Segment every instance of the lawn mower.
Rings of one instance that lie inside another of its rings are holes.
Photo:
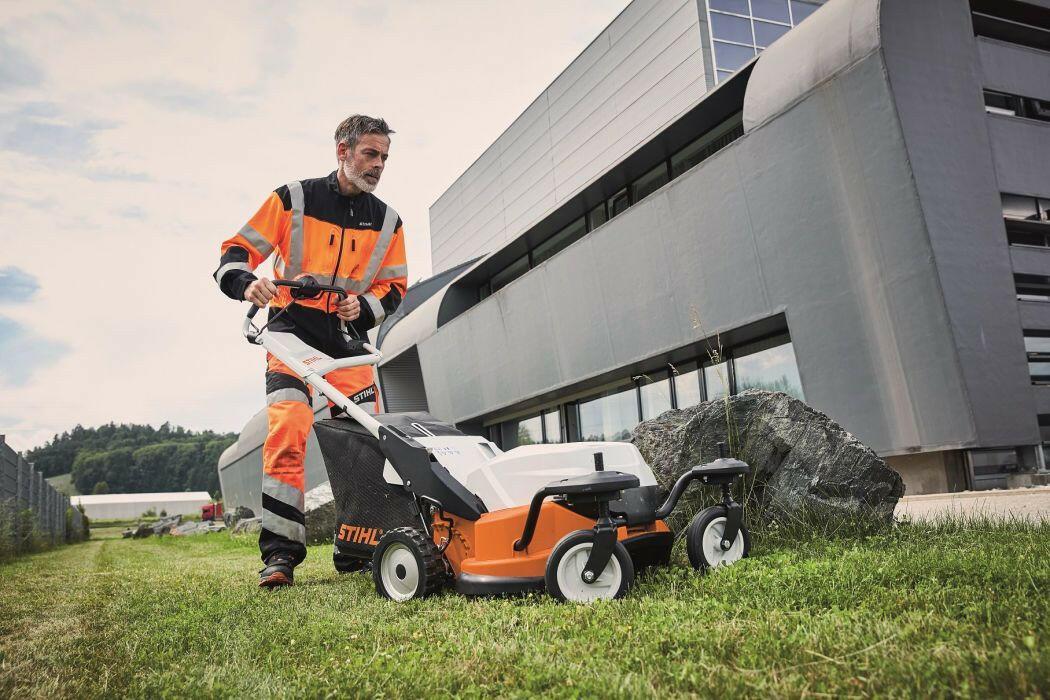
[[[632,585],[636,570],[669,562],[674,536],[664,521],[692,482],[721,487],[722,503],[698,512],[685,531],[688,557],[695,569],[706,570],[738,561],[749,554],[749,535],[743,524],[743,508],[731,495],[731,486],[750,471],[746,463],[725,456],[725,445],[719,445],[719,458],[685,471],[663,501],[653,472],[632,444],[615,442],[522,445],[506,452],[484,437],[464,433],[426,413],[370,414],[326,381],[323,375],[342,367],[376,365],[383,356],[373,345],[358,340],[362,354],[335,360],[291,334],[256,327],[252,320],[259,307],[251,306],[242,328],[247,341],[264,347],[330,400],[334,418],[317,421],[314,427],[329,475],[340,519],[335,534],[335,565],[341,572],[370,568],[377,593],[398,602],[429,596],[451,583],[458,592],[469,595],[511,594],[544,589],[557,600],[579,602],[623,597]],[[276,281],[276,285],[289,287],[294,300],[347,292],[309,278]]]

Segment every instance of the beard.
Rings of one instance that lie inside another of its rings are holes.
[[[349,160],[345,160],[342,165],[343,173],[346,178],[356,187],[362,191],[367,193],[371,193],[376,189],[378,182],[371,182],[364,178],[365,172],[356,170]]]

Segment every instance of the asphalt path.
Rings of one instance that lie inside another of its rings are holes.
[[[898,519],[905,516],[915,520],[928,520],[956,516],[984,516],[1026,519],[1034,521],[1050,520],[1050,485],[1006,490],[972,491],[954,493],[907,496],[899,501],[894,512]]]

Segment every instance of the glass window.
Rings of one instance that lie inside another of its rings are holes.
[[[704,366],[703,371],[703,375],[706,392],[706,398],[708,401],[723,397],[729,394],[729,386],[728,365],[726,361],[718,364]]]
[[[1014,273],[1015,286],[1018,299],[1028,301],[1050,301],[1050,278],[1042,275],[1020,274]]]
[[[671,163],[672,177],[675,178],[696,165],[703,160],[706,150],[706,146],[708,139],[706,135],[699,138],[687,145],[671,156]]]
[[[656,377],[647,378],[643,376],[639,384],[642,408],[642,420],[653,418],[672,408],[670,386],[669,380],[665,378],[654,381],[648,381]]]
[[[975,473],[992,473],[1012,470],[1016,468],[1018,464],[1016,449],[999,449],[997,450],[971,450],[969,454]]]
[[[553,256],[579,239],[586,234],[586,224],[585,219],[581,217],[549,238],[537,245],[533,250],[533,264],[537,265]]]
[[[1041,414],[1037,415],[1041,438],[1041,441],[1045,443],[1050,443],[1050,414]]]
[[[609,201],[609,217],[610,219],[618,215],[624,211],[629,207],[629,198],[626,190],[622,190],[622,191],[613,196]]]
[[[1050,220],[1050,200],[1046,199],[1040,199],[1038,206],[1043,221],[1047,221]]]
[[[751,45],[755,43],[752,34],[751,22],[747,18],[717,13],[711,13],[712,34],[714,38],[722,40]]]
[[[711,10],[732,12],[745,15],[749,14],[748,4],[748,0],[710,0],[709,5]]]
[[[1025,98],[1025,108],[1024,112],[1026,117],[1043,121],[1050,121],[1050,101],[1033,98]]]
[[[696,368],[695,363],[678,367],[679,374],[675,376],[675,390],[677,409],[686,408],[698,404],[702,401],[699,372]]]
[[[984,98],[987,112],[1012,116],[1017,116],[1020,107],[1018,99],[1013,96],[988,90],[984,90]]]
[[[1022,196],[1005,193],[1001,195],[1002,203],[1003,216],[1007,218],[1030,220],[1039,220],[1039,211],[1036,199],[1032,197]]]
[[[716,73],[717,73],[718,81],[719,82],[723,81],[729,78],[733,75],[732,71],[721,70],[717,70]]]
[[[751,60],[755,56],[755,52],[754,48],[714,41],[716,62],[719,69],[730,70],[737,70]]]
[[[637,203],[647,196],[661,187],[669,181],[667,165],[664,161],[630,185],[631,194],[631,201]]]
[[[604,223],[608,220],[606,213],[606,205],[604,201],[602,203],[593,208],[587,215],[588,221],[588,230],[592,231]]]
[[[1025,335],[1024,340],[1026,352],[1031,353],[1045,353],[1050,354],[1050,337],[1045,337],[1041,335],[1033,335],[1040,331],[1034,331],[1024,330]]]
[[[632,387],[622,391],[595,399],[579,403],[580,436],[583,441],[627,441],[630,437],[630,431],[639,421],[636,389]]]
[[[755,41],[759,47],[767,47],[782,36],[789,31],[790,27],[756,20],[754,23]]]
[[[523,445],[538,444],[543,441],[542,432],[541,417],[537,415],[529,418],[510,420],[500,424],[502,438],[503,449],[512,449],[517,446]]]
[[[815,12],[821,6],[819,5],[801,1],[799,0],[791,0],[791,5],[793,21],[796,26]]]
[[[1050,383],[1050,361],[1037,361],[1033,360],[1028,363],[1031,380],[1033,384],[1045,384]]]
[[[1008,221],[1007,224],[1008,243],[1011,245],[1019,245],[1043,247],[1050,245],[1048,238],[1049,231],[1045,233],[1041,232],[1034,232],[1012,229]]]
[[[734,376],[737,393],[753,388],[783,392],[804,401],[804,397],[792,344],[788,343],[740,357],[734,358]]]
[[[790,15],[788,5],[788,0],[750,0],[751,4],[751,14],[756,18],[770,20],[790,24]]]
[[[492,294],[494,293],[515,279],[526,273],[529,269],[528,256],[523,256],[509,265],[499,272],[494,275],[490,281]]]
[[[545,435],[545,442],[550,443],[558,443],[562,442],[560,413],[558,409],[543,413],[543,419]]]

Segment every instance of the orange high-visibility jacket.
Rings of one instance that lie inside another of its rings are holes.
[[[402,222],[394,210],[369,192],[350,197],[340,194],[335,171],[327,177],[294,182],[276,189],[239,233],[226,240],[221,247],[220,265],[213,276],[224,294],[242,301],[246,287],[257,278],[252,272],[275,251],[274,269],[275,279],[291,279],[310,274],[322,284],[337,285],[360,297],[361,315],[347,330],[360,338],[398,308],[407,287],[407,269]],[[270,329],[292,332],[311,345],[335,357],[356,353],[334,313],[336,301],[330,293],[316,299],[300,301],[277,319]],[[270,318],[292,301],[288,289],[281,287],[271,304]]]

